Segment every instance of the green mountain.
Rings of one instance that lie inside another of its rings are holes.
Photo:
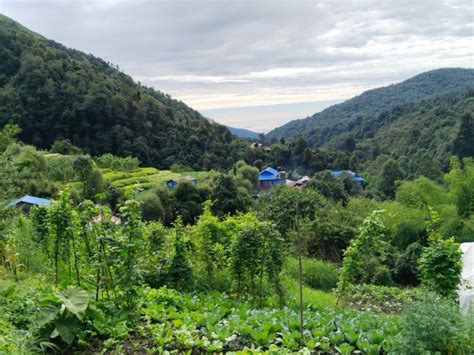
[[[383,121],[387,112],[398,106],[410,103],[414,103],[448,94],[459,94],[470,88],[474,88],[474,69],[448,68],[426,72],[400,83],[367,91],[360,95],[342,103],[330,107],[305,119],[295,120],[271,131],[266,135],[270,138],[278,139],[282,137],[291,138],[303,137],[312,147],[324,146],[344,138],[349,134],[360,130],[369,137],[376,134],[376,130],[382,126],[374,127],[372,121]]]
[[[260,133],[255,132],[247,129],[239,128],[238,128],[227,126],[227,127],[233,135],[243,138],[257,139],[260,137]]]
[[[345,135],[340,135],[326,144],[331,149],[342,149],[349,153],[353,160],[357,160],[359,169],[368,172],[373,176],[378,175],[383,162],[391,157],[397,160],[405,178],[412,179],[422,175],[430,178],[436,179],[449,170],[449,162],[452,155],[457,155],[461,157],[474,156],[474,91],[467,91],[460,93],[447,94],[418,102],[395,106],[391,109],[380,114],[376,117],[366,119],[365,123]]]
[[[233,137],[227,128],[209,121],[196,111],[166,94],[140,85],[115,67],[101,59],[64,46],[34,33],[7,17],[0,15],[0,128],[8,123],[17,123],[22,127],[21,140],[47,150],[56,139],[68,139],[75,145],[94,156],[108,152],[121,156],[132,155],[138,157],[143,163],[160,167],[167,167],[176,162],[194,168],[215,168],[227,166],[227,158]]]

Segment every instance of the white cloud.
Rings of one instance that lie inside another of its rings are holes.
[[[117,64],[126,72],[143,83],[164,91],[198,109],[212,109],[340,99],[348,98],[366,89],[399,81],[426,70],[449,66],[474,67],[473,4],[471,0],[446,0],[421,1],[405,0],[369,1],[234,1],[148,1],[104,0],[91,1],[41,0],[0,0],[0,11],[16,19],[33,30],[64,44],[98,56]]]

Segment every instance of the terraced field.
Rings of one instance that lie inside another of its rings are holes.
[[[195,177],[199,183],[210,179],[215,173],[214,171],[198,171],[182,172],[180,173],[169,170],[161,170],[151,167],[144,167],[132,172],[118,171],[110,169],[100,169],[102,173],[104,180],[110,183],[123,191],[125,195],[128,195],[155,187],[161,185],[165,186],[167,181],[173,179],[181,179],[189,175]]]

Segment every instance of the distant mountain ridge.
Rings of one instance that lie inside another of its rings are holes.
[[[358,128],[363,128],[369,131],[374,131],[368,123],[384,112],[397,106],[420,101],[448,94],[459,94],[468,89],[474,87],[474,69],[456,68],[444,68],[425,72],[400,83],[367,91],[358,96],[339,104],[330,107],[307,118],[292,121],[269,132],[266,137],[277,139],[282,137],[290,139],[302,137],[313,147],[328,145],[333,141],[344,136]]]
[[[238,128],[227,126],[231,133],[236,136],[242,138],[258,139],[260,135],[261,134],[247,129],[242,128]]]
[[[102,59],[66,47],[33,32],[7,17],[0,15],[0,128],[8,123],[18,123],[22,129],[21,140],[47,150],[56,139],[69,139],[75,145],[94,156],[109,152],[121,156],[132,155],[139,158],[144,164],[165,168],[177,163],[197,169],[228,167],[231,143],[234,139],[229,130],[223,126],[208,120],[195,110],[163,93],[136,83],[130,77]]]

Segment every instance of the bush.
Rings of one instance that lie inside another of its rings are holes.
[[[398,353],[407,354],[433,353],[435,352],[451,354],[466,354],[471,353],[474,348],[474,318],[472,314],[468,316],[462,316],[456,303],[432,293],[426,293],[423,298],[407,307],[402,322],[401,332],[399,336],[394,350]]]
[[[118,157],[111,154],[107,153],[95,159],[97,165],[101,168],[108,168],[120,171],[124,171],[128,172],[138,169],[140,162],[137,158],[128,156],[126,157]]]
[[[152,192],[147,194],[144,198],[141,204],[141,209],[142,215],[144,220],[148,221],[157,220],[163,221],[164,217],[164,212],[161,200],[156,194]]]
[[[336,287],[339,275],[339,270],[333,263],[316,259],[304,258],[302,259],[303,265],[303,280],[305,285],[314,289],[329,290]],[[285,264],[284,270],[292,279],[298,280],[298,260],[295,258],[289,258]]]
[[[95,169],[90,172],[90,173],[87,178],[86,182],[85,191],[85,197],[90,199],[92,200],[96,200],[98,194],[100,194],[104,191],[106,186],[103,180],[100,170],[96,169]]]
[[[356,238],[351,241],[350,245],[344,254],[343,264],[341,272],[341,287],[344,288],[348,283],[373,284],[387,285],[392,283],[390,270],[387,266],[388,253],[389,247],[386,238],[387,230],[379,215],[384,211],[374,211],[370,216],[365,219]]]
[[[419,261],[419,265],[422,283],[438,293],[445,296],[454,296],[457,288],[461,280],[462,260],[462,254],[458,243],[454,242],[454,239],[442,240],[444,239],[437,239],[431,243],[428,247],[424,248]]]

